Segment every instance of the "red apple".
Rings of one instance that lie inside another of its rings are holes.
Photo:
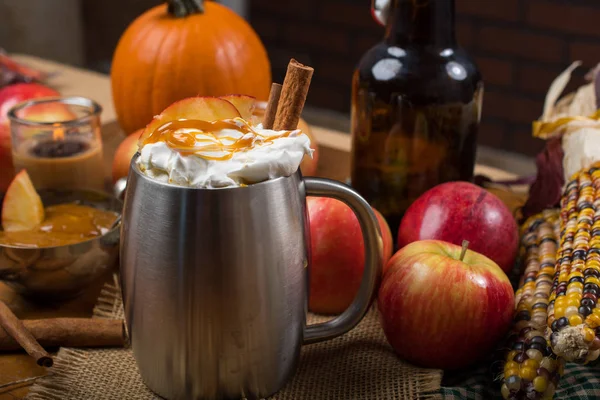
[[[53,89],[37,83],[20,83],[7,86],[0,90],[0,172],[0,192],[5,191],[15,174],[12,163],[11,142],[9,123],[7,115],[8,111],[14,106],[20,102],[34,98],[49,97],[59,96],[59,93]]]
[[[497,196],[477,186],[467,182],[450,182],[438,185],[421,195],[407,210],[401,222],[398,233],[398,248],[402,248],[408,244],[420,240],[430,239],[441,240],[459,245],[466,239],[471,243],[469,248],[490,258],[499,265],[504,272],[508,273],[513,267],[518,250],[518,228],[515,220],[511,212]]]
[[[492,260],[469,249],[460,261],[461,247],[444,241],[426,240],[411,243],[400,250],[390,259],[378,294],[378,303],[383,329],[388,341],[400,357],[418,366],[451,370],[466,367],[488,355],[508,330],[512,320],[514,304],[514,293],[508,278]]]
[[[55,97],[61,95],[56,90],[40,84],[34,83],[20,83],[7,86],[1,89],[0,90],[0,125],[8,124],[8,119],[7,115],[9,110],[17,104],[23,101],[35,98],[50,97]]]
[[[341,201],[330,198],[320,197],[307,197],[307,205],[310,225],[311,245],[311,261],[309,265],[310,281],[309,309],[313,312],[324,314],[338,314],[345,310],[356,296],[363,276],[365,257],[363,238],[358,219],[349,207]],[[393,243],[390,229],[382,215],[374,209],[382,233],[384,262],[391,257]]]
[[[127,136],[116,149],[112,166],[112,173],[113,183],[122,177],[126,177],[128,174],[131,160],[133,156],[138,150],[138,141],[144,129],[140,129]]]

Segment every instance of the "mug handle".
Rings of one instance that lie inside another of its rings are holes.
[[[363,237],[365,249],[365,266],[361,284],[357,295],[348,308],[342,314],[327,322],[310,325],[305,328],[303,344],[309,344],[331,339],[346,333],[357,325],[366,314],[375,297],[375,293],[382,270],[382,262],[383,244],[378,222],[370,205],[355,191],[345,184],[333,180],[318,178],[304,178],[304,182],[307,196],[328,197],[340,200],[349,206],[358,218]]]

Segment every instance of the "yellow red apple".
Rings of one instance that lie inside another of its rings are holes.
[[[447,242],[432,240],[424,240],[410,243],[397,252],[389,261],[378,295],[378,306],[381,316],[382,326],[388,341],[401,358],[418,366],[450,370],[466,367],[483,358],[491,352],[510,327],[514,308],[514,293],[508,278],[498,265],[483,255],[467,249],[461,262],[461,247]]]
[[[138,141],[144,129],[140,129],[127,136],[116,149],[112,166],[112,178],[114,183],[119,179],[128,175],[131,159],[138,150]]]
[[[15,173],[12,162],[11,141],[9,122],[7,115],[10,109],[20,102],[35,98],[50,97],[59,96],[59,93],[53,89],[37,83],[20,83],[7,86],[0,90],[0,188],[0,192],[4,192],[7,188]],[[49,111],[47,107],[27,112],[23,117],[39,120],[43,118],[43,114],[53,112],[51,107]]]
[[[311,261],[309,265],[310,286],[309,303],[309,310],[316,313],[325,314],[338,314],[345,310],[356,296],[363,276],[365,257],[363,237],[357,217],[347,205],[336,199],[321,197],[307,197],[307,204],[309,219],[311,242]],[[383,255],[384,262],[391,257],[393,243],[390,229],[382,215],[374,209],[382,235]]]
[[[42,201],[35,189],[26,170],[21,170],[14,178],[10,184],[4,198],[2,206],[1,215],[2,226],[3,230],[8,232],[32,230],[42,222],[44,218],[44,209]]]
[[[8,124],[8,119],[7,115],[9,110],[16,105],[21,102],[35,98],[55,97],[61,95],[56,90],[40,84],[34,83],[19,83],[0,88],[0,125]],[[59,107],[39,107],[42,112],[31,115],[26,115],[26,118],[37,121],[49,120],[42,115],[62,111]],[[57,120],[55,117],[53,120]]]
[[[450,182],[438,185],[421,195],[407,210],[401,222],[398,233],[398,249],[414,241],[428,239],[441,240],[460,245],[464,239],[470,241],[470,249],[480,253],[490,258],[498,264],[504,272],[509,273],[513,267],[518,250],[518,228],[514,217],[506,205],[495,195],[476,185],[466,182]]]

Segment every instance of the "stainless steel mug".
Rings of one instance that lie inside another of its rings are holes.
[[[121,274],[126,320],[134,355],[143,380],[151,390],[168,399],[262,398],[277,392],[292,374],[298,361],[301,345],[333,338],[350,330],[363,318],[372,301],[382,265],[382,242],[376,217],[367,202],[346,185],[330,180],[301,177],[300,173],[244,187],[213,189],[194,189],[157,182],[140,172],[136,164],[137,154],[132,161],[127,184],[121,234]],[[308,292],[309,234],[305,199],[307,195],[332,197],[344,201],[357,215],[364,236],[366,261],[363,279],[357,297],[346,311],[329,322],[306,326]]]

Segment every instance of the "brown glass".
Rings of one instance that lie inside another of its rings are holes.
[[[384,40],[368,51],[361,59],[353,77],[352,102],[352,144],[351,185],[386,217],[394,236],[405,211],[415,199],[428,189],[440,183],[456,180],[472,181],[476,151],[476,139],[480,118],[483,87],[480,73],[471,58],[456,44],[454,32],[454,0],[393,0]]]

